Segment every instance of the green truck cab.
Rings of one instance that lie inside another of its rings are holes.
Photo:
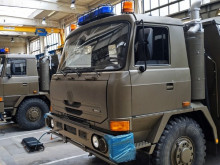
[[[184,24],[181,20],[167,17],[155,17],[142,14],[126,14],[99,19],[81,26],[67,37],[60,65],[56,74],[52,76],[51,87],[51,98],[52,112],[46,117],[46,124],[51,127],[54,134],[63,138],[64,142],[69,142],[98,157],[111,164],[116,164],[134,160],[137,151],[152,155],[152,161],[154,165],[202,165],[205,161],[206,144],[218,144],[217,127],[220,131],[220,123],[216,113],[219,113],[218,104],[218,91],[216,87],[218,79],[216,63],[219,59],[218,55],[219,27],[212,21],[203,26],[199,16],[200,2],[197,1],[191,8],[191,21]],[[208,33],[215,33],[216,43],[212,42]],[[217,46],[215,52],[210,49],[213,45]],[[209,46],[209,51],[204,54],[204,49]],[[209,26],[216,29],[206,31]],[[205,42],[209,39],[209,45]]]
[[[9,54],[0,54],[0,70],[1,74],[0,81],[0,110],[1,118],[7,121],[11,121],[12,120],[16,123],[23,129],[31,130],[34,129],[39,129],[45,125],[44,114],[49,112],[50,101],[49,98],[49,91],[45,90],[42,91],[40,85],[39,75],[37,67],[37,61],[34,55]]]

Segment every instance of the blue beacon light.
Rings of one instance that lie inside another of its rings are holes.
[[[101,6],[87,13],[86,13],[78,18],[78,25],[84,25],[91,22],[105,17],[112,16],[114,15],[114,7],[110,5],[104,5],[102,6]]]

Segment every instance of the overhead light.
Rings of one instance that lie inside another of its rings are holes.
[[[15,42],[13,36],[11,39],[11,42]]]
[[[46,25],[46,21],[45,16],[42,21],[42,24],[45,25]]]
[[[75,0],[72,0],[70,8],[73,9],[77,8],[75,6]]]

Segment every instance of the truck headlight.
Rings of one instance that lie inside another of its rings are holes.
[[[96,149],[99,148],[99,140],[98,136],[94,135],[92,137],[92,143],[93,145]]]

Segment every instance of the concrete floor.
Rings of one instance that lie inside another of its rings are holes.
[[[39,130],[31,131],[23,131],[19,129],[16,125],[12,124],[7,124],[0,122],[0,165],[57,165],[61,165],[59,164],[66,165],[106,165],[108,164],[99,159],[94,157],[88,157],[88,153],[86,153],[72,144],[64,144],[60,138],[54,136],[52,141],[50,135],[45,135],[41,140],[45,146],[45,150],[41,152],[29,153],[26,152],[21,144],[22,139],[26,137],[34,137],[38,138],[49,129],[45,128]],[[207,155],[206,160],[206,165],[220,165],[220,156]],[[129,165],[150,165],[149,158],[139,155],[138,154],[137,161],[129,163]],[[219,150],[220,152],[220,147]]]

